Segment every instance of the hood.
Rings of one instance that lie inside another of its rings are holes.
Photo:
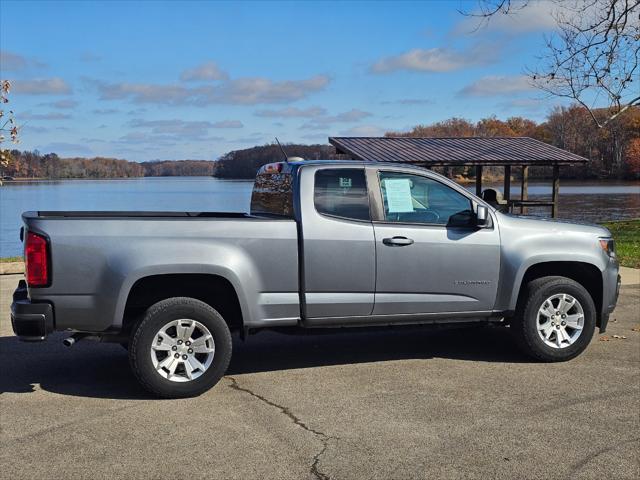
[[[522,216],[510,214],[506,214],[496,211],[495,213],[498,217],[499,224],[515,228],[548,230],[549,233],[556,232],[566,232],[590,234],[596,237],[612,237],[611,232],[606,228],[597,224],[576,222],[576,221],[552,219],[540,217]]]

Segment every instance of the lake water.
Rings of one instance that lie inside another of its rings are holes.
[[[252,181],[221,180],[209,177],[157,177],[113,180],[77,180],[22,182],[9,182],[0,187],[0,257],[22,255],[22,248],[18,235],[21,224],[20,214],[27,210],[131,210],[164,211],[212,211],[245,212],[249,209]],[[640,217],[640,182],[609,183],[561,182],[559,216],[563,218],[591,222]],[[550,199],[551,193],[550,183],[529,183],[529,199]],[[512,198],[518,198],[518,185],[512,185]],[[548,215],[549,209],[543,209],[532,214]],[[470,184],[468,188],[474,191],[474,186]]]

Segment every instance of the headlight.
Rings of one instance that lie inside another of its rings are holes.
[[[600,240],[599,238],[599,243],[602,249],[607,255],[611,257],[615,257],[615,243],[613,239],[611,238],[601,238]]]

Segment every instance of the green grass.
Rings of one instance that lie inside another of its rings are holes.
[[[621,265],[634,268],[640,268],[640,219],[603,223],[612,232],[616,245],[616,252]]]
[[[23,257],[19,256],[14,256],[16,257],[8,257],[0,258],[0,263],[6,263],[21,262],[24,260]]]

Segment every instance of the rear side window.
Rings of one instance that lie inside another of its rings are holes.
[[[322,214],[357,220],[370,220],[369,201],[364,169],[324,169],[317,171],[315,177],[314,200],[316,210]]]
[[[294,214],[293,207],[293,176],[289,173],[260,173],[256,178],[252,194],[250,210],[252,214],[264,214],[281,216],[293,218]]]

